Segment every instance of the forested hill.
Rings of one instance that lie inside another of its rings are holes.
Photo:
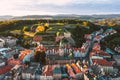
[[[72,37],[73,37],[76,43],[76,46],[79,47],[80,47],[85,40],[84,38],[84,34],[88,34],[98,30],[100,30],[100,28],[103,28],[105,30],[110,27],[106,26],[99,26],[92,23],[88,21],[82,20],[67,19],[63,19],[61,20],[49,20],[50,25],[51,24],[61,23],[65,24],[62,26],[69,25],[67,26],[71,25],[73,26],[69,26],[73,28],[66,28],[68,31],[72,33]],[[1,35],[5,35],[9,33],[9,31],[16,30],[22,30],[24,26],[30,26],[40,23],[45,23],[49,21],[47,20],[8,20],[6,21],[0,21],[0,33]],[[119,39],[120,35],[120,26],[118,25],[116,26],[111,27],[116,30],[118,33],[115,34],[107,37],[106,39],[105,37],[105,42],[101,44],[103,49],[104,48],[107,46],[112,49],[116,46],[119,45],[120,45],[119,43],[120,43]]]
[[[44,23],[48,22],[48,20],[9,20],[5,21],[0,21],[0,32],[8,30],[21,29],[23,28],[23,26],[36,24],[40,23]],[[59,23],[57,22],[61,23],[74,24],[76,27],[76,24],[81,24],[85,21],[79,20],[66,20],[62,19],[64,20],[49,20],[49,24],[50,23]],[[94,31],[97,30],[101,28],[95,25],[90,22],[87,23],[89,24],[85,25],[90,27],[89,31],[90,30]]]

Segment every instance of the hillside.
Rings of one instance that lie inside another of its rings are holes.
[[[51,28],[50,30],[48,29],[49,30],[45,33],[49,32],[48,33],[54,32],[55,35],[59,30],[59,29],[63,29],[62,31],[66,30],[70,32],[72,35],[72,37],[75,41],[76,47],[80,47],[81,46],[84,41],[85,43],[84,34],[88,34],[98,30],[100,30],[100,28],[103,28],[105,30],[110,27],[106,26],[102,26],[96,25],[88,21],[84,20],[79,20],[67,19],[63,19],[61,20],[49,20],[49,23]],[[0,24],[0,34],[5,35],[9,35],[10,30],[11,31],[14,31],[15,30],[19,32],[22,31],[24,26],[28,27],[28,31],[30,31],[30,28],[35,25],[41,23],[43,24],[44,23],[48,22],[48,20],[10,20],[8,21],[1,21]],[[112,49],[116,46],[119,45],[119,40],[118,40],[120,36],[119,33],[120,35],[119,31],[120,33],[120,27],[118,26],[114,26],[113,29],[117,30],[118,33],[107,37],[106,39],[105,37],[105,43],[101,43],[104,44],[101,46],[105,47],[107,46]],[[59,26],[58,25],[58,24],[62,26],[61,27]],[[45,40],[49,38],[44,38]],[[55,36],[54,39],[51,41],[55,40]],[[115,46],[112,46],[113,45]]]

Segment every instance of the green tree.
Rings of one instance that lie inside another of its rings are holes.
[[[46,55],[44,51],[36,51],[34,57],[37,62],[41,62],[39,63],[43,65],[46,63]]]
[[[24,32],[25,31],[29,31],[29,28],[26,26],[24,26],[22,31]]]

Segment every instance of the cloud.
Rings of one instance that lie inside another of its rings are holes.
[[[69,4],[75,0],[37,0],[37,4],[47,4],[60,5],[64,5]]]
[[[68,4],[66,5],[75,4],[82,4],[95,3],[101,4],[102,3],[108,3],[106,4],[111,3],[117,0],[112,1],[114,0],[41,0],[43,1],[39,0],[34,1],[38,4],[47,4],[60,5],[64,5]]]
[[[111,12],[115,13],[119,12],[120,8],[120,1],[118,0],[8,0],[10,1],[6,0],[0,0],[0,11],[1,9],[0,15],[10,14],[11,15],[19,15],[36,14],[56,14],[65,13],[78,14],[82,14],[99,13],[110,13],[108,12],[113,13]]]
[[[107,3],[111,3],[113,1],[111,0],[74,0],[80,4],[84,4],[93,3],[94,4],[95,3],[99,3],[99,4],[107,2]]]

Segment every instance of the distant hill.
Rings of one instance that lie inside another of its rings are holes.
[[[119,17],[120,19],[120,14],[116,14],[102,15],[83,15],[69,14],[60,14],[56,15],[32,15],[17,17],[12,18],[15,19],[86,19],[84,20],[93,19],[98,19],[111,18],[118,18]]]
[[[47,18],[49,19],[53,17],[49,15],[26,15],[28,16],[23,16],[11,18],[13,19],[17,19],[20,20],[18,19],[22,20],[20,19],[24,20],[35,19],[46,19],[44,18],[48,19]]]
[[[12,19],[19,20],[30,20],[33,19],[31,20],[40,19],[83,19],[87,20],[92,19],[98,19],[111,18],[120,18],[120,14],[115,14],[101,15],[83,15],[69,14],[60,14],[56,15],[33,15],[19,16],[20,17],[7,15],[3,16],[0,16],[0,20]]]
[[[13,18],[13,16],[9,15],[3,15],[5,16],[0,16],[0,20],[5,20]]]
[[[119,17],[120,19],[120,14],[107,14],[109,15],[105,14],[107,15],[92,15],[92,17],[97,18],[118,18]]]
[[[20,19],[24,20],[35,19],[86,19],[84,20],[88,19],[92,19],[95,18],[91,15],[83,15],[69,14],[60,14],[56,15],[29,15],[25,16],[15,17],[12,19],[17,19],[20,20],[18,19],[22,20]]]
[[[62,14],[58,14],[60,15],[29,15],[25,16],[15,17],[12,19],[21,19],[25,20],[30,19],[70,19],[68,18],[72,19],[71,18],[77,19],[75,18],[80,18],[80,16],[78,15],[69,14],[71,15]]]

